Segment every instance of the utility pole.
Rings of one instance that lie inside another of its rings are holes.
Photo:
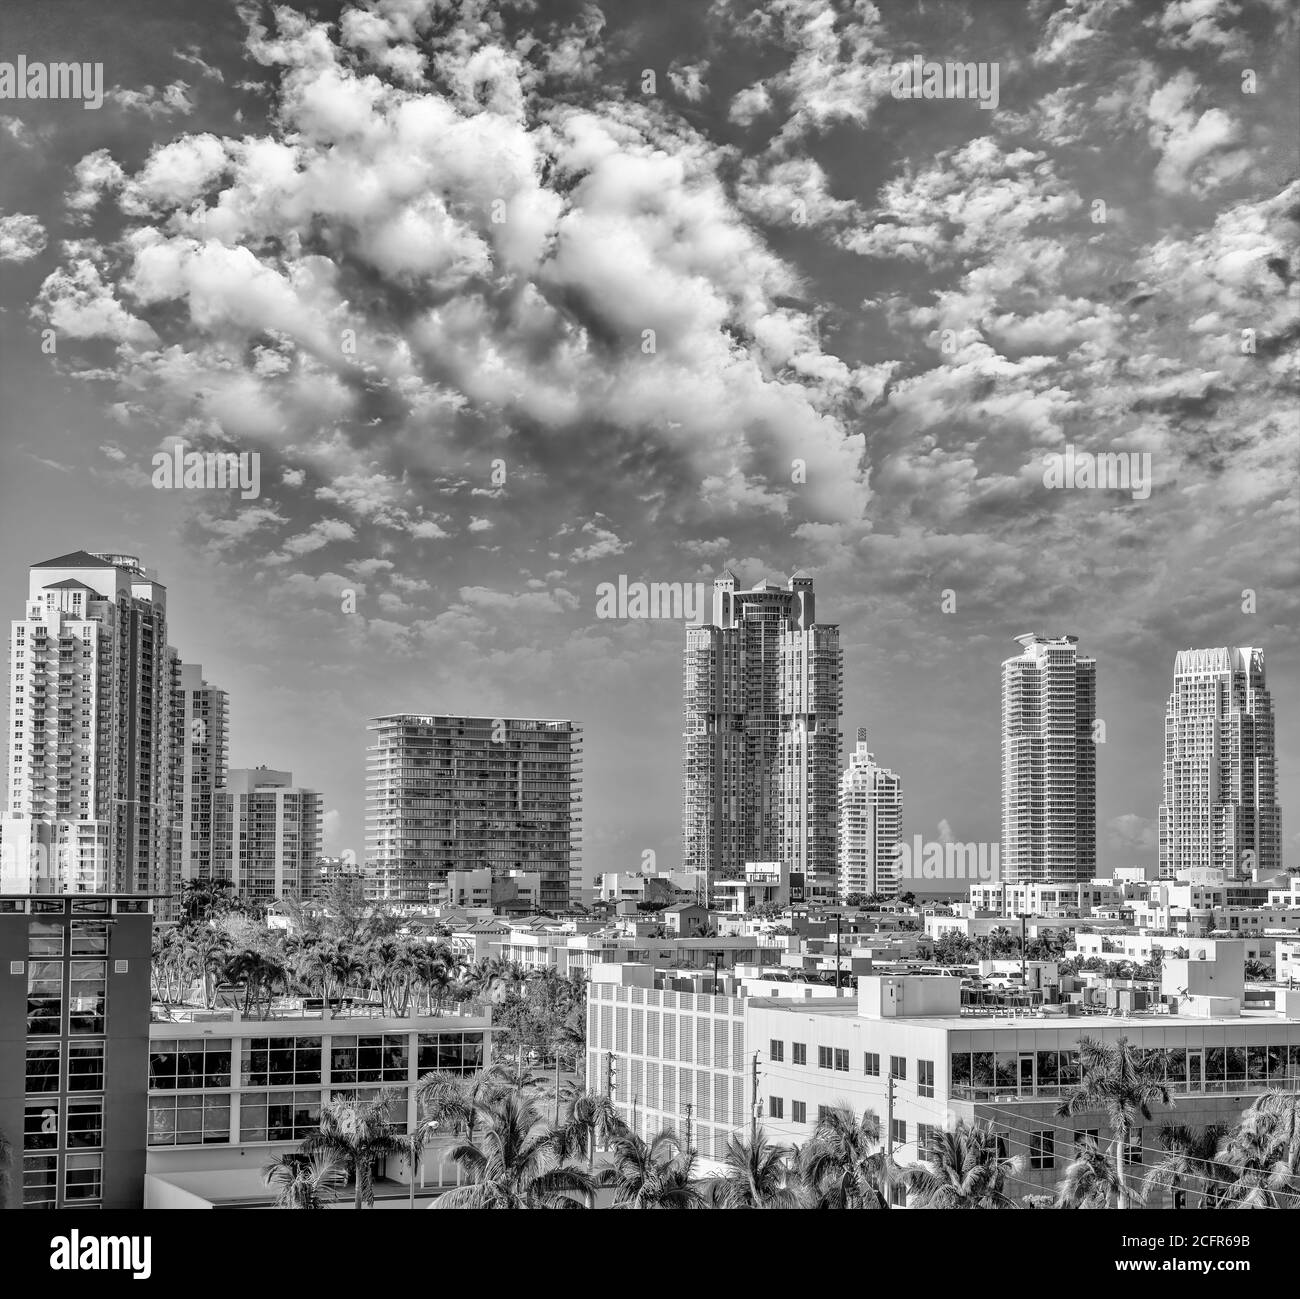
[[[721,953],[715,953],[714,962],[715,977],[714,984],[714,994],[719,995],[719,988],[718,986],[720,979],[719,971],[721,958]]]
[[[1026,917],[1023,912],[1020,917],[1021,922],[1020,967],[1022,989],[1027,990],[1026,981],[1026,963],[1025,959],[1026,949]]]
[[[886,1141],[886,1152],[888,1161],[892,1164],[893,1160],[893,1119],[895,1088],[895,1079],[892,1069],[888,1077],[887,1098],[887,1118]]]
[[[692,1149],[692,1115],[693,1105],[689,1101],[685,1103],[686,1123],[686,1148],[688,1152]]]
[[[836,983],[837,993],[841,986],[841,943],[842,921],[842,913],[836,912],[837,932],[836,963]]]
[[[759,1078],[759,1055],[757,1051],[753,1054],[752,1069],[751,1104],[751,1146],[756,1143],[757,1135],[759,1104],[758,1094]]]
[[[607,1056],[606,1085],[606,1095],[608,1099],[612,1101],[614,1097],[615,1083],[615,1056],[613,1051],[608,1051]]]

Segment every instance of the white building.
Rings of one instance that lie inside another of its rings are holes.
[[[430,901],[430,890],[450,872],[489,869],[497,879],[515,869],[542,875],[542,905],[551,910],[563,910],[582,890],[580,842],[581,728],[566,720],[399,714],[370,720],[373,742],[368,749],[366,812],[366,865],[370,894],[375,900],[422,905]]]
[[[761,906],[784,906],[791,902],[790,891],[790,871],[782,861],[770,862],[746,862],[744,878],[735,880],[719,881],[715,887],[718,910],[726,915],[741,916]]]
[[[172,884],[175,892],[187,881],[212,878],[212,823],[214,795],[226,783],[228,756],[228,693],[204,680],[201,665],[181,664],[175,708],[179,845],[176,874]]]
[[[1079,653],[1077,636],[1047,637],[1028,633],[1015,638],[1024,651],[1002,663],[1002,877],[1009,882],[1083,883],[1092,879],[1096,869],[1096,746],[1093,731],[1096,714],[1096,661]]]
[[[1170,879],[1185,868],[1216,868],[1232,877],[1249,878],[1255,870],[1269,875],[1281,867],[1281,812],[1276,800],[1274,721],[1270,694],[1266,688],[1263,650],[1252,646],[1181,651],[1176,657],[1173,689],[1166,710],[1163,796],[1159,811],[1159,861],[1162,876]]]
[[[225,788],[214,793],[212,868],[214,878],[232,881],[236,891],[247,897],[264,900],[312,897],[318,884],[316,863],[321,851],[322,821],[322,797],[318,792],[293,785],[292,773],[260,768],[230,770]]]
[[[0,885],[5,891],[167,892],[173,882],[175,771],[173,697],[181,676],[177,654],[167,646],[166,590],[133,556],[78,551],[32,566],[23,617],[11,623],[8,809],[3,831],[5,860]]]
[[[811,901],[831,901],[836,895],[836,789],[841,761],[842,656],[837,626],[816,622],[813,577],[800,571],[784,587],[765,580],[749,591],[737,591],[735,575],[727,571],[714,582],[712,620],[686,628],[683,691],[683,865],[700,879],[696,893],[713,904],[716,881],[743,878],[746,860],[783,860]]]
[[[868,749],[865,729],[858,728],[856,745],[839,783],[839,896],[842,901],[852,894],[897,897],[900,890],[898,871],[898,849],[902,836],[902,799],[901,780],[896,773],[878,764]]]

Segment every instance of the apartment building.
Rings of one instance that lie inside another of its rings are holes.
[[[0,1128],[13,1146],[11,1205],[28,1209],[138,1209],[142,1206],[150,997],[151,899],[135,895],[39,894],[0,896],[0,968],[8,972],[0,986]]]
[[[227,692],[205,680],[200,665],[182,663],[173,712],[176,785],[175,823],[179,838],[172,884],[174,894],[189,880],[213,878],[213,818],[215,794],[227,783],[229,738],[229,702]]]
[[[767,579],[748,591],[737,591],[735,575],[728,571],[715,580],[711,620],[687,627],[683,671],[683,868],[696,874],[697,896],[712,903],[717,881],[743,879],[745,861],[783,861],[814,903],[836,897],[837,786],[841,763],[842,657],[837,626],[816,622],[814,579],[803,571],[793,574],[785,588]]]
[[[261,901],[312,896],[318,882],[317,863],[321,849],[323,808],[320,793],[294,785],[292,773],[261,768],[230,770],[225,786],[213,793],[213,816],[212,877],[230,881],[240,895]]]
[[[1078,637],[1028,634],[1015,637],[1023,652],[1002,663],[1002,877],[1009,882],[1085,883],[1096,874],[1096,746],[1093,732],[1096,715],[1096,661],[1078,652]]]
[[[368,749],[366,812],[366,867],[369,896],[387,902],[425,904],[450,871],[491,870],[494,879],[507,877],[513,869],[541,876],[540,906],[561,911],[581,892],[581,728],[567,720],[397,714],[372,719],[368,726],[374,740]]]
[[[165,893],[171,887],[176,847],[173,696],[180,689],[180,659],[167,645],[166,589],[133,555],[76,551],[32,566],[23,616],[11,623],[10,651],[8,808],[3,828],[5,859],[0,888],[7,892],[52,891]]]
[[[1171,879],[1188,867],[1219,869],[1231,878],[1250,878],[1253,872],[1272,874],[1282,867],[1281,811],[1277,802],[1274,721],[1271,697],[1266,687],[1264,652],[1255,646],[1184,650],[1175,657],[1174,686],[1166,708],[1163,795],[1159,810],[1159,859],[1161,876]]]
[[[858,728],[855,748],[839,783],[839,846],[838,889],[841,902],[853,894],[896,898],[900,892],[898,850],[902,837],[902,797],[901,780],[897,774],[877,763],[867,744],[865,728]]]

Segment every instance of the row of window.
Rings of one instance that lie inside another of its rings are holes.
[[[56,1150],[62,1147],[95,1149],[103,1146],[104,1097],[68,1098],[62,1103],[58,1097],[25,1104],[23,1150]]]
[[[247,1038],[243,1043],[239,1085],[247,1087],[319,1085],[323,1083],[405,1083],[408,1079],[410,1054],[409,1033],[362,1036],[332,1036],[326,1057],[321,1036]],[[153,1042],[150,1060],[150,1091],[229,1088],[232,1084],[232,1039],[164,1039]],[[470,1073],[483,1066],[483,1032],[417,1034],[416,1053],[417,1076],[436,1071]]]
[[[28,957],[40,959],[60,958],[67,954],[74,956],[106,956],[108,952],[108,930],[106,922],[98,921],[74,922],[70,928],[58,922],[32,921],[28,923]],[[65,952],[65,943],[70,949]]]
[[[827,1047],[818,1045],[818,1067],[835,1071],[850,1072],[849,1049]],[[934,1061],[917,1059],[917,1087],[919,1095],[932,1097],[934,1093]],[[865,1052],[863,1069],[865,1076],[878,1077],[881,1072],[881,1058],[878,1053]],[[890,1074],[897,1080],[906,1082],[908,1075],[906,1057],[890,1056]],[[774,1062],[783,1062],[785,1057],[785,1042],[773,1038],[769,1043],[769,1059]],[[792,1042],[792,1064],[807,1065],[806,1043]]]
[[[67,1008],[66,1033],[73,1035],[103,1035],[105,1031],[107,994],[107,962],[103,960],[56,960],[31,960],[28,964],[27,1030],[28,1036],[59,1035],[64,1031],[64,1009]]]
[[[231,1143],[231,1098],[226,1095],[151,1095],[149,1099],[148,1138],[149,1146],[172,1146]],[[237,1140],[248,1143],[259,1142],[300,1141],[318,1129],[322,1105],[322,1091],[318,1088],[309,1090],[288,1090],[241,1093],[239,1105],[239,1124]],[[332,1090],[332,1096],[358,1100],[373,1100],[381,1093],[379,1088]],[[398,1099],[393,1108],[404,1107],[406,1101]]]
[[[60,1091],[64,1073],[63,1042],[55,1041],[30,1044],[26,1047],[26,1093],[30,1095]],[[104,1081],[105,1041],[67,1043],[66,1091],[103,1091]]]
[[[70,1152],[64,1155],[52,1154],[25,1155],[23,1159],[22,1178],[23,1205],[25,1209],[56,1209],[58,1205],[60,1159],[63,1164],[63,1198],[68,1201],[91,1202],[102,1199],[102,1154]]]

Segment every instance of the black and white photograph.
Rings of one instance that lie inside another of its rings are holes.
[[[47,1211],[50,1231],[18,1232],[36,1285],[193,1276],[182,1209],[362,1212],[356,1248],[392,1249],[371,1210],[779,1210],[939,1210],[892,1221],[920,1277],[960,1279],[991,1226],[949,1210],[1110,1210],[1077,1226],[1021,1233],[1024,1266],[1060,1273],[1064,1240],[1087,1241],[1078,1281],[1142,1272],[1287,1274],[1280,1220],[1223,1214],[1300,1206],[1300,6],[1286,0],[9,0],[0,13],[0,586],[8,643],[0,817],[0,1208]],[[763,1219],[721,1248],[692,1217],[679,1230],[689,1258],[762,1275]],[[321,1281],[336,1243],[317,1218],[268,1234]],[[533,1262],[555,1233],[516,1217]]]

